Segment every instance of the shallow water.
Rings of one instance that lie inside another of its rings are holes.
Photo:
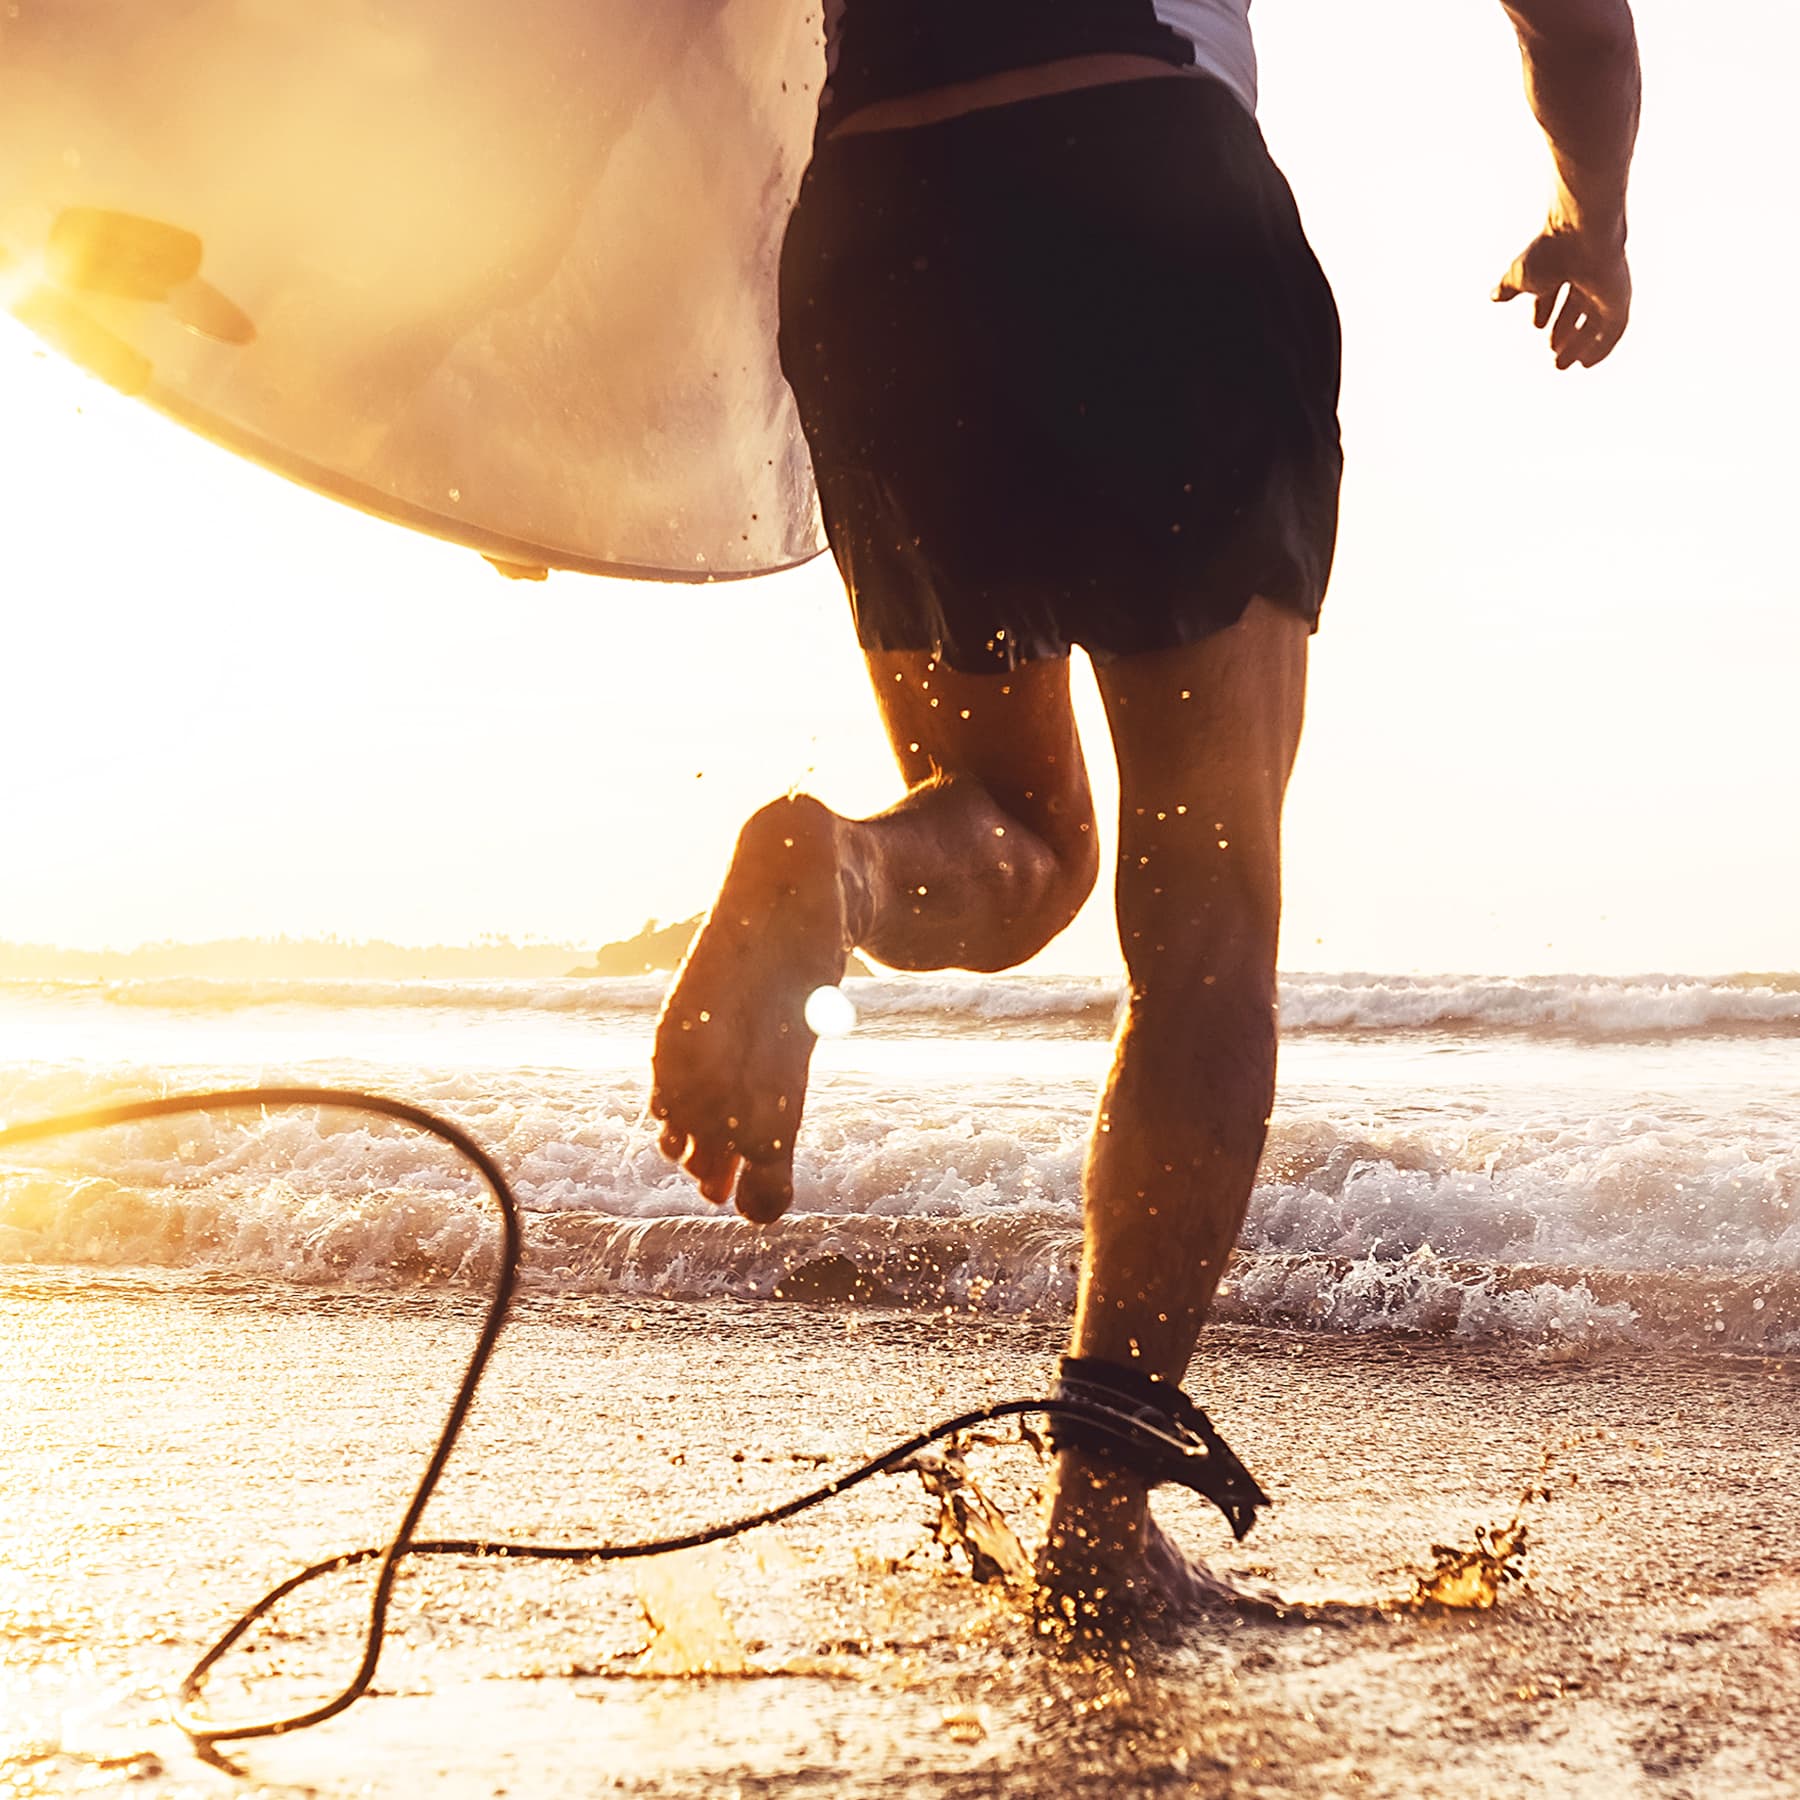
[[[0,1792],[63,1795],[123,1785],[148,1796],[225,1793],[850,1794],[1783,1793],[1800,1714],[1800,1508],[1790,1474],[1800,1403],[1792,1367],[1754,1360],[1616,1355],[1580,1364],[1522,1363],[1507,1350],[1222,1328],[1195,1384],[1277,1502],[1243,1548],[1186,1495],[1159,1508],[1182,1542],[1223,1568],[1310,1600],[1398,1601],[1437,1543],[1467,1543],[1537,1485],[1527,1581],[1485,1614],[1360,1610],[1321,1622],[1225,1616],[1108,1660],[1047,1654],[1005,1594],[977,1585],[932,1542],[933,1504],[912,1476],[884,1477],[829,1507],[661,1573],[448,1561],[406,1575],[375,1694],[326,1727],[236,1751],[237,1775],[200,1764],[166,1723],[169,1688],[225,1618],[299,1563],[380,1536],[398,1511],[475,1326],[470,1296],[266,1289],[214,1278],[13,1271],[0,1290],[0,1452],[8,1501],[0,1525]],[[425,1528],[593,1542],[707,1522],[809,1486],[932,1416],[1045,1384],[1056,1339],[1046,1327],[816,1307],[549,1297],[525,1303]],[[362,1585],[346,1576],[293,1603],[213,1680],[207,1702],[223,1717],[318,1698],[354,1664]],[[1021,1524],[1029,1521],[1037,1462],[1017,1446],[973,1452],[984,1488]],[[725,1661],[729,1674],[644,1672],[645,1602],[688,1634],[686,1664]]]
[[[718,1220],[657,1154],[643,1108],[656,981],[0,983],[0,1115],[22,1117],[144,1092],[279,1079],[370,1086],[444,1110],[474,1130],[505,1162],[533,1222],[528,1280],[538,1292],[634,1292],[648,1297],[852,1293],[898,1305],[973,1307],[997,1317],[1062,1318],[1070,1304],[1082,1150],[1117,993],[1100,981],[950,979],[851,983],[863,1026],[820,1047],[797,1168],[798,1204],[781,1234],[746,1234]],[[1494,981],[1299,976],[1287,983],[1281,1095],[1227,1308],[1241,1321],[1510,1340],[1535,1351],[1620,1342],[1786,1352],[1800,1345],[1800,987],[1786,978]],[[291,1115],[141,1128],[10,1158],[0,1173],[0,1263],[193,1268],[377,1287],[477,1276],[492,1253],[494,1222],[478,1186],[431,1147],[369,1130],[362,1121]]]
[[[1800,1320],[1800,990],[1792,981],[1428,982],[1353,976],[1290,983],[1280,1106],[1245,1238],[1192,1384],[1278,1502],[1242,1549],[1187,1495],[1161,1504],[1180,1541],[1240,1578],[1334,1610],[1281,1623],[1234,1613],[1106,1660],[1047,1656],[1017,1604],[935,1543],[936,1506],[915,1476],[891,1477],[703,1560],[611,1569],[453,1561],[407,1568],[375,1695],[322,1729],[245,1748],[236,1774],[199,1762],[167,1722],[172,1684],[232,1613],[306,1561],[385,1536],[402,1505],[475,1331],[497,1232],[481,1185],[431,1144],[336,1113],[181,1119],[10,1154],[0,1166],[0,1794],[144,1793],[789,1794],[1783,1794],[1800,1728],[1800,1505],[1791,1480]],[[1116,994],[1099,982],[857,985],[863,1026],[820,1049],[795,1213],[769,1233],[714,1215],[658,1157],[642,1109],[654,983],[0,985],[0,1115],[18,1119],[123,1096],[272,1079],[361,1084],[444,1110],[496,1150],[528,1209],[525,1293],[425,1530],[590,1542],[674,1530],[782,1499],[938,1416],[1047,1385],[1071,1295],[1082,1142]],[[366,1587],[346,1574],[294,1600],[213,1680],[208,1703],[226,1717],[319,1699],[354,1665]],[[1469,1548],[1535,1488],[1526,1581],[1480,1615],[1402,1608],[1438,1546]],[[972,1453],[981,1488],[1029,1535],[1038,1462],[1020,1445]]]

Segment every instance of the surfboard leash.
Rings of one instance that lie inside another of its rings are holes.
[[[509,1560],[599,1563],[642,1559],[711,1545],[787,1520],[904,1464],[934,1443],[992,1422],[1035,1415],[1049,1420],[1054,1438],[1083,1448],[1100,1444],[1153,1482],[1185,1485],[1217,1505],[1240,1540],[1269,1500],[1199,1409],[1172,1383],[1154,1384],[1168,1394],[1153,1393],[1135,1373],[1068,1358],[1053,1396],[1002,1401],[945,1419],[796,1497],[734,1520],[668,1537],[609,1545],[515,1543],[492,1539],[417,1539],[413,1534],[453,1450],[507,1318],[517,1285],[523,1242],[521,1211],[511,1185],[491,1155],[465,1129],[421,1107],[354,1089],[273,1085],[199,1092],[108,1105],[0,1128],[0,1148],[189,1112],[306,1107],[330,1108],[378,1115],[439,1138],[475,1166],[499,1205],[502,1231],[499,1264],[482,1325],[432,1452],[391,1539],[315,1562],[277,1585],[237,1617],[191,1667],[181,1684],[173,1723],[203,1750],[229,1742],[281,1735],[325,1722],[343,1712],[366,1692],[376,1674],[400,1562],[409,1557],[471,1556]],[[378,1560],[360,1664],[347,1684],[330,1700],[293,1715],[236,1723],[215,1723],[196,1709],[206,1678],[223,1656],[284,1598],[320,1578]]]

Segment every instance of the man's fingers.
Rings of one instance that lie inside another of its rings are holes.
[[[1566,369],[1577,365],[1590,368],[1602,362],[1615,346],[1622,329],[1606,316],[1590,313],[1558,359],[1559,367]]]
[[[1557,341],[1553,343],[1557,368],[1562,371],[1586,362],[1587,349],[1598,335],[1598,322],[1589,314],[1577,324],[1558,332]],[[1574,302],[1565,308],[1565,314],[1574,312]]]
[[[1577,289],[1570,287],[1551,328],[1550,346],[1560,366],[1565,355],[1575,341],[1578,329],[1588,314],[1589,301]]]
[[[1617,340],[1619,330],[1614,321],[1594,297],[1572,286],[1552,333],[1551,343],[1560,370],[1579,365],[1590,367],[1604,358]]]
[[[1532,294],[1534,301],[1534,323],[1539,330],[1549,329],[1549,344],[1558,368],[1564,370],[1577,366],[1592,367],[1607,357],[1624,331],[1624,309],[1611,309],[1578,285],[1561,281],[1546,289],[1530,285],[1510,286],[1510,280],[1496,290],[1495,299],[1511,297],[1524,291]]]
[[[673,1162],[679,1163],[685,1153],[688,1141],[688,1135],[685,1129],[672,1123],[665,1123],[659,1137],[659,1148],[663,1156]]]
[[[1516,265],[1495,289],[1492,297],[1497,302],[1506,302],[1529,293],[1533,299],[1534,323],[1537,329],[1542,330],[1549,326],[1555,313],[1559,297],[1563,290],[1563,284],[1558,282],[1546,287],[1538,285],[1524,272],[1522,263]]]
[[[1553,219],[1551,226],[1523,251],[1494,290],[1493,299],[1504,302],[1524,294],[1532,295],[1535,328],[1549,331],[1550,347],[1559,368],[1594,365],[1607,356],[1623,334],[1631,305],[1631,278],[1621,244],[1591,238],[1568,224]]]
[[[1599,330],[1589,335],[1582,344],[1578,358],[1581,366],[1591,368],[1605,359],[1617,345],[1619,333],[1609,325],[1603,324]]]
[[[1548,324],[1563,282],[1554,267],[1554,259],[1546,254],[1546,239],[1540,238],[1527,247],[1514,261],[1493,292],[1494,301],[1505,302],[1525,294],[1533,297],[1535,324],[1541,330]]]

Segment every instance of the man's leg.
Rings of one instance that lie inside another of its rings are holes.
[[[1098,1111],[1084,1179],[1085,1253],[1071,1347],[1074,1354],[1129,1365],[1176,1382],[1182,1377],[1244,1217],[1272,1106],[1276,1049],[1275,965],[1280,903],[1280,814],[1301,727],[1308,630],[1299,616],[1259,599],[1237,625],[1184,649],[1121,659],[1099,670],[1122,783],[1116,912],[1130,981],[1129,1005]],[[1078,1592],[1144,1580],[1153,1595],[1159,1578],[1140,1563],[1146,1549],[1156,1549],[1142,1482],[1105,1460],[1066,1451],[1059,1457],[1049,1498],[1043,1572],[1052,1586]]]
[[[654,1047],[651,1110],[663,1123],[662,1148],[691,1171],[706,1195],[760,1221],[780,1216],[792,1198],[792,1162],[813,1040],[801,1012],[811,990],[838,981],[852,946],[902,969],[1001,969],[1024,962],[1068,924],[1093,886],[1096,867],[1092,805],[1069,700],[1067,662],[1038,662],[1006,674],[969,676],[937,667],[925,653],[872,653],[868,661],[876,695],[909,791],[895,807],[869,820],[845,820],[806,795],[793,795],[764,808],[745,825],[718,899],[666,1001]]]

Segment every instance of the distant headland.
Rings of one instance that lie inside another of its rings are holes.
[[[591,977],[639,975],[676,969],[706,915],[698,914],[686,920],[664,925],[650,918],[634,937],[600,946],[590,965],[567,970],[570,975]],[[874,971],[852,952],[846,974],[866,977]]]
[[[587,978],[667,972],[676,968],[705,915],[666,925],[650,919],[636,936],[590,949],[572,942],[518,942],[493,936],[468,944],[404,945],[382,940],[277,937],[220,939],[201,942],[163,941],[122,949],[0,942],[0,981],[125,981],[163,979],[207,979],[225,981],[337,980],[443,980]],[[857,976],[871,973],[867,965],[853,955],[848,972]]]

